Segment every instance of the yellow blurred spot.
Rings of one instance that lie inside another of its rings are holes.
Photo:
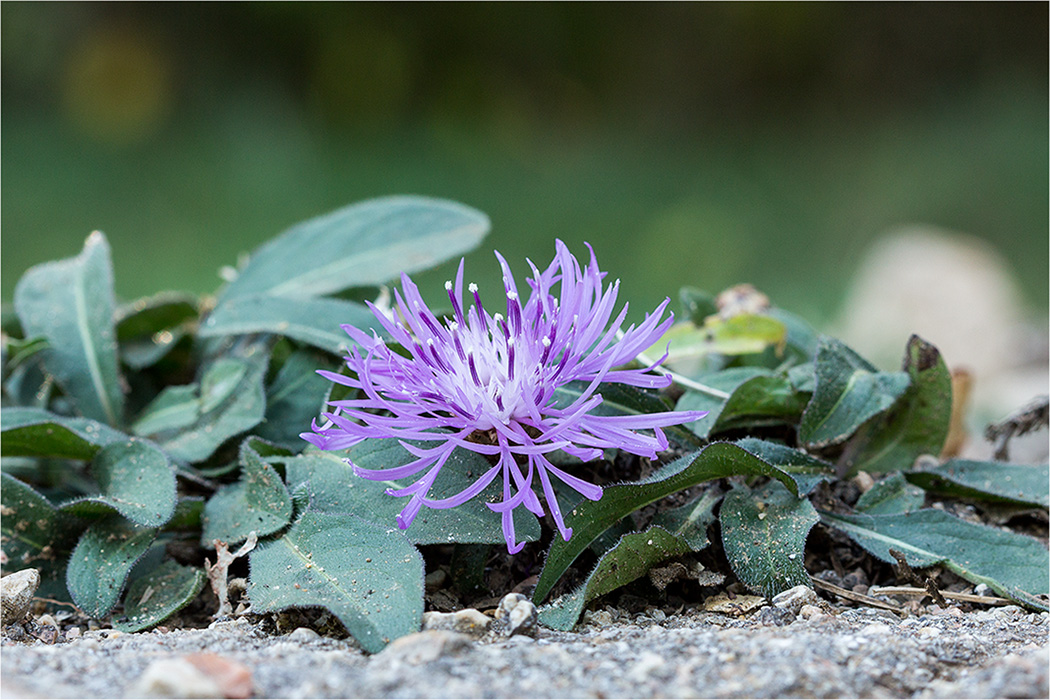
[[[172,96],[171,78],[168,60],[148,31],[131,27],[106,27],[87,34],[71,51],[65,70],[62,94],[63,106],[67,117],[77,129],[96,140],[121,145],[142,141],[156,131],[170,111]]]

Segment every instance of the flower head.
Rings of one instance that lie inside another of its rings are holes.
[[[343,328],[356,343],[345,359],[352,376],[320,371],[329,380],[359,390],[357,398],[331,402],[332,409],[302,437],[323,450],[345,449],[367,438],[396,438],[434,444],[427,449],[401,442],[416,459],[400,467],[374,470],[353,466],[356,475],[377,481],[423,475],[406,488],[388,489],[387,494],[410,499],[396,519],[400,528],[407,529],[421,507],[452,508],[478,495],[498,477],[502,477],[502,501],[486,505],[502,516],[503,532],[511,554],[525,545],[516,541],[512,513],[520,505],[540,517],[546,511],[532,484],[538,479],[544,502],[563,538],[570,539],[552,483],[552,476],[592,501],[601,498],[602,489],[552,464],[547,455],[560,450],[586,461],[598,458],[606,447],[652,458],[669,444],[660,428],[699,419],[705,412],[666,412],[641,415],[599,415],[593,410],[603,402],[598,389],[603,382],[645,387],[666,387],[672,380],[643,369],[621,369],[661,337],[674,319],[662,320],[668,299],[638,325],[619,332],[627,312],[626,304],[610,324],[620,282],[605,286],[592,249],[589,264],[583,269],[561,241],[556,241],[556,259],[541,273],[533,264],[527,299],[522,298],[505,259],[497,252],[506,294],[495,314],[483,305],[476,284],[468,285],[468,303],[463,304],[463,261],[454,281],[445,284],[453,310],[450,317],[440,320],[429,310],[409,276],[402,274],[402,293],[395,292],[394,318],[370,304],[379,324],[407,355],[391,350],[381,336],[344,324]],[[493,466],[465,490],[449,498],[433,499],[427,495],[452,451],[459,446],[487,456]],[[556,390],[572,381],[587,384],[571,404],[555,401]]]

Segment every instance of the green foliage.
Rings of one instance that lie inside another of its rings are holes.
[[[145,575],[132,581],[128,588],[124,604],[124,616],[114,621],[114,628],[126,632],[135,632],[147,629],[161,622],[190,603],[202,590],[207,579],[207,575],[202,568],[183,566],[172,560],[167,560]]]
[[[872,515],[878,515],[904,513],[922,508],[925,502],[925,491],[920,488],[909,483],[900,472],[896,472],[879,481],[859,498],[855,506],[856,512]]]
[[[793,492],[797,492],[797,486],[788,473],[756,457],[738,446],[727,443],[715,443],[664,466],[642,481],[611,486],[606,488],[600,501],[583,501],[565,516],[565,523],[575,531],[568,542],[556,537],[553,541],[532,598],[537,602],[542,602],[557,580],[576,559],[602,532],[625,516],[668,495],[709,480],[738,475],[768,476],[781,481]]]
[[[313,450],[284,461],[288,486],[293,489],[303,484],[307,489],[311,509],[326,512],[353,513],[377,523],[395,527],[395,516],[403,509],[406,501],[385,495],[387,489],[408,486],[415,478],[410,477],[397,481],[374,481],[354,477],[348,459],[355,465],[368,469],[391,468],[405,464],[415,458],[394,439],[373,439],[342,452],[324,452]],[[406,534],[410,541],[419,545],[452,543],[495,544],[504,542],[500,522],[485,505],[483,496],[448,510],[426,509],[421,511]],[[431,492],[436,499],[450,496],[466,488],[491,467],[483,457],[469,450],[457,449],[450,456]],[[517,512],[515,516],[517,537],[525,541],[534,541],[540,538],[540,525],[532,514]],[[483,495],[495,498],[497,485],[493,483]]]
[[[66,583],[74,602],[89,616],[100,618],[109,613],[117,603],[127,578],[136,562],[146,553],[156,536],[157,530],[136,525],[118,515],[112,515],[89,526],[80,538],[70,557],[66,573]]]
[[[292,519],[292,504],[291,497],[280,477],[272,466],[264,462],[257,452],[245,441],[240,450],[241,477],[238,482],[221,487],[205,504],[202,519],[202,544],[210,547],[215,539],[232,546],[244,542],[253,531],[259,537],[270,535],[284,528]]]
[[[95,505],[103,506],[102,513],[117,512],[138,525],[153,527],[164,525],[174,513],[177,495],[175,474],[165,453],[148,443],[134,438],[125,442],[113,443],[101,449],[92,462],[91,471],[101,490],[101,495],[83,497],[62,505],[62,511],[89,516],[100,511]]]
[[[886,562],[894,562],[890,549],[902,553],[910,566],[914,568],[942,565],[963,578],[974,583],[984,583],[1001,596],[1046,610],[1046,602],[1039,603],[1034,596],[1050,594],[1050,556],[1042,543],[1031,537],[983,525],[968,522],[940,510],[923,509],[914,512],[880,515],[846,515],[821,513],[821,518],[826,524],[844,532],[873,555]]]
[[[806,540],[810,530],[818,521],[818,515],[809,500],[792,494],[780,482],[769,482],[762,488],[752,492],[746,485],[738,484],[725,496],[719,514],[724,550],[730,564],[740,580],[750,588],[770,599],[778,593],[798,585],[808,584],[808,576],[803,565]]]
[[[30,269],[20,280],[15,291],[15,308],[27,337],[42,336],[48,340],[48,348],[42,351],[45,367],[56,379],[76,405],[82,416],[115,425],[122,421],[123,395],[118,367],[114,314],[113,277],[109,246],[103,234],[96,232],[89,236],[81,254],[73,258],[42,264]]]
[[[419,630],[423,609],[423,559],[402,534],[396,530],[369,522],[358,516],[344,513],[324,513],[308,511],[286,533],[260,544],[250,555],[251,573],[249,593],[253,611],[261,613],[302,606],[322,606],[337,616],[365,650],[375,653],[395,638]]]
[[[351,389],[331,386],[315,370],[338,370],[350,340],[338,325],[378,326],[364,303],[400,273],[424,269],[475,246],[489,227],[485,215],[455,203],[418,197],[393,197],[356,204],[294,227],[256,251],[216,299],[166,292],[119,306],[113,296],[109,248],[101,234],[92,234],[80,256],[31,268],[17,287],[14,315],[5,313],[3,326],[2,491],[5,568],[40,568],[42,596],[72,601],[94,618],[112,614],[116,628],[134,632],[157,624],[193,600],[205,585],[205,571],[172,560],[165,545],[210,547],[215,539],[234,546],[256,534],[247,584],[254,613],[317,605],[332,611],[369,652],[419,628],[423,607],[424,551],[428,570],[449,570],[463,600],[507,591],[486,590],[493,564],[506,568],[499,516],[486,505],[500,499],[499,479],[478,497],[452,509],[424,509],[404,534],[394,524],[406,501],[386,494],[414,480],[376,481],[355,477],[352,466],[375,470],[401,466],[415,458],[398,440],[369,439],[339,453],[315,450],[299,437],[332,399],[353,398]],[[942,566],[1032,608],[1045,607],[1047,552],[1038,540],[923,509],[926,493],[984,504],[1046,510],[1050,501],[1047,467],[937,459],[947,433],[951,407],[950,377],[937,349],[913,336],[901,372],[881,372],[838,340],[819,336],[803,320],[778,308],[719,317],[712,294],[686,288],[680,295],[687,320],[668,334],[677,386],[663,392],[604,384],[596,414],[634,417],[671,410],[707,410],[710,414],[688,426],[665,427],[670,449],[653,461],[628,462],[613,448],[589,465],[563,454],[551,455],[570,471],[587,474],[604,488],[600,501],[576,500],[563,514],[574,535],[566,542],[524,508],[514,512],[518,540],[550,543],[533,596],[540,603],[571,573],[578,586],[541,608],[541,621],[558,629],[571,629],[588,603],[636,580],[669,557],[720,547],[738,580],[768,597],[809,579],[804,567],[807,536],[815,523],[845,533],[882,562],[899,549],[912,567]],[[444,465],[428,496],[440,499],[462,491],[494,464],[473,451],[457,449]],[[854,503],[818,515],[811,502],[827,506],[828,484],[859,470],[888,473]],[[552,401],[570,406],[585,387],[572,383],[558,388]],[[621,483],[618,466],[638,467],[642,478]],[[721,538],[708,533],[717,518]]]

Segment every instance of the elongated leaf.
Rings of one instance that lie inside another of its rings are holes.
[[[539,611],[539,622],[558,630],[568,631],[573,628],[587,603],[644,575],[656,564],[669,558],[687,553],[691,548],[684,539],[671,534],[662,528],[654,526],[643,532],[624,535],[615,545],[600,558],[594,569],[583,583],[573,593],[558,597]]]
[[[113,443],[101,449],[92,463],[92,473],[101,490],[101,495],[86,497],[62,505],[61,510],[75,514],[94,513],[98,504],[111,512],[116,511],[136,524],[149,527],[159,527],[170,519],[175,509],[176,499],[176,480],[174,471],[166,455],[156,447],[141,440],[132,438],[128,441]]]
[[[419,630],[423,609],[423,560],[419,553],[396,529],[379,526],[350,514],[322,513],[307,511],[287,532],[276,538],[262,542],[250,553],[249,597],[254,613],[278,611],[292,607],[322,606],[338,617],[366,651],[377,652],[394,639]]]
[[[845,515],[822,512],[820,516],[825,525],[842,531],[880,560],[891,563],[896,560],[888,553],[891,548],[902,553],[910,566],[917,568],[941,565],[974,584],[983,583],[1000,595],[1030,606],[1046,608],[1045,603],[1039,603],[1033,596],[1050,592],[1050,556],[1045,545],[1033,538],[1007,531],[967,522],[942,511],[933,509],[924,509],[908,513],[885,515]]]
[[[226,440],[252,428],[262,421],[266,409],[264,380],[271,341],[264,338],[237,340],[230,350],[207,363],[203,370],[197,396],[195,386],[170,388],[145,408],[135,425],[136,433],[150,436],[174,459],[191,463],[205,460]]]
[[[925,492],[920,488],[908,483],[900,473],[894,473],[877,482],[859,498],[855,506],[857,512],[872,515],[878,515],[902,513],[918,510],[922,508],[925,502]]]
[[[2,549],[8,560],[4,567],[12,571],[28,568],[37,568],[40,572],[41,580],[39,595],[68,600],[65,584],[65,564],[67,555],[74,547],[79,530],[72,519],[58,511],[48,499],[21,481],[3,471],[0,475],[0,501],[2,508],[0,527]]]
[[[42,336],[48,339],[49,348],[43,352],[45,366],[73,400],[83,416],[114,425],[120,424],[123,407],[123,396],[117,362],[117,347],[113,320],[115,303],[109,244],[99,231],[88,236],[81,254],[73,258],[41,264],[30,269],[17,284],[14,297],[15,306],[27,337]]]
[[[5,407],[0,412],[1,435],[0,454],[7,456],[53,457],[84,460],[92,459],[103,446],[116,442],[127,440],[128,436],[102,423],[89,419],[60,416],[39,408],[17,407]]]
[[[124,604],[124,615],[113,623],[114,628],[124,632],[137,632],[153,627],[188,605],[201,591],[208,577],[202,568],[183,566],[172,560],[167,560],[147,574],[135,580],[129,585]]]
[[[911,380],[911,385],[902,397],[894,410],[865,424],[847,445],[844,462],[850,473],[862,470],[870,473],[910,470],[916,459],[923,454],[939,455],[947,436],[950,421],[952,393],[950,374],[938,350],[914,334],[909,340],[903,365]]]
[[[114,515],[90,526],[81,537],[70,557],[66,573],[67,586],[74,601],[87,615],[99,619],[109,613],[118,601],[129,574],[136,562],[146,553],[156,536],[157,529],[137,526],[118,515]]]
[[[755,438],[745,438],[735,441],[737,445],[767,462],[792,475],[800,495],[809,494],[820,482],[832,480],[834,474],[834,466],[802,451],[781,444]]]
[[[963,498],[1036,505],[1045,508],[1050,507],[1050,468],[1046,465],[1025,465],[953,459],[939,465],[905,473],[905,479],[932,492]]]
[[[471,208],[445,200],[411,196],[396,196],[370,200],[351,205],[326,215],[298,224],[259,248],[239,275],[221,294],[219,305],[235,298],[258,294],[292,298],[302,298],[329,295],[348,288],[382,284],[402,273],[426,269],[475,247],[489,229],[489,220],[485,215]]]
[[[809,532],[819,519],[816,512],[808,499],[796,497],[778,482],[771,482],[753,493],[746,485],[736,485],[724,499],[719,513],[724,551],[734,572],[745,585],[769,599],[781,592],[797,585],[809,585],[809,577],[803,565],[805,545]]]
[[[893,406],[910,385],[910,376],[904,372],[880,372],[849,348],[833,338],[822,337],[818,350],[815,368],[815,391],[803,414],[799,427],[799,440],[810,447],[822,447],[843,441],[853,434],[863,423]]]
[[[716,397],[702,392],[689,390],[677,401],[676,410],[683,411],[701,410],[708,411],[708,415],[692,423],[688,426],[698,437],[705,438],[710,435],[729,399]],[[771,377],[773,373],[764,369],[755,367],[731,368],[730,369],[700,376],[698,380],[704,385],[731,395],[740,387],[756,377]]]
[[[755,475],[768,476],[782,481],[792,493],[797,493],[797,487],[789,474],[735,445],[728,443],[713,443],[698,451],[667,464],[642,481],[606,487],[599,501],[584,501],[566,514],[565,523],[575,532],[568,542],[555,538],[548,553],[534,593],[534,601],[541,602],[564,572],[597,537],[614,523],[629,513],[673,493],[705,481],[735,475]]]
[[[659,357],[669,345],[668,355],[664,364],[688,375],[693,374],[705,357],[712,354],[737,355],[758,353],[770,346],[782,346],[786,337],[786,328],[782,323],[768,316],[755,314],[742,314],[726,319],[717,316],[709,316],[700,325],[688,321],[675,324],[645,352],[649,356]]]
[[[685,286],[679,290],[679,300],[683,312],[682,317],[698,325],[702,325],[705,319],[718,311],[715,296],[707,292],[691,286]]]
[[[332,370],[336,369],[334,362],[317,352],[297,350],[287,358],[271,384],[266,387],[267,403],[265,419],[254,431],[257,436],[298,453],[309,444],[298,436],[310,425],[310,421],[319,415],[332,383],[316,373],[318,369]]]
[[[269,535],[283,528],[290,522],[292,515],[292,503],[288,491],[273,467],[268,464],[246,442],[241,444],[240,461],[242,468],[242,478],[237,483],[221,487],[206,503],[202,518],[202,544],[209,546],[217,539],[229,545],[235,545],[245,540],[253,530],[260,538]]]
[[[366,306],[357,302],[326,298],[294,298],[264,294],[236,296],[223,303],[210,314],[200,328],[199,334],[204,337],[258,333],[269,333],[288,337],[341,356],[353,342],[341,328],[341,324],[350,324],[363,329],[374,328],[381,337],[388,335]]]
[[[362,468],[377,469],[400,466],[416,459],[395,439],[370,439],[342,452],[324,452],[313,450],[285,461],[286,479],[291,490],[302,484],[307,484],[312,511],[352,513],[378,524],[396,527],[396,516],[406,505],[407,499],[386,495],[386,489],[408,486],[415,480],[411,477],[395,481],[375,481],[356,476],[346,458]],[[500,517],[484,504],[490,500],[498,500],[497,481],[477,497],[453,509],[422,508],[405,534],[413,544],[495,544],[504,542]],[[464,490],[492,467],[483,457],[468,450],[456,449],[449,458],[431,491],[431,498],[444,498]],[[520,541],[536,541],[541,533],[536,517],[520,510],[514,514],[516,534]]]

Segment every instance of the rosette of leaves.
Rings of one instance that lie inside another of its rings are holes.
[[[493,568],[509,569],[499,520],[484,504],[499,497],[485,493],[453,509],[423,511],[405,533],[391,524],[403,504],[384,491],[409,485],[356,478],[347,463],[380,470],[407,463],[417,446],[370,438],[342,453],[317,451],[298,438],[332,395],[316,369],[338,370],[347,339],[339,324],[368,325],[372,314],[360,300],[378,297],[378,288],[403,272],[419,271],[475,247],[489,229],[485,215],[451,201],[397,196],[360,203],[293,227],[255,251],[236,277],[211,298],[168,292],[122,304],[114,296],[109,248],[103,234],[92,234],[79,255],[28,270],[3,318],[2,492],[4,570],[41,569],[41,596],[74,602],[84,612],[127,630],[147,629],[193,600],[205,586],[205,557],[253,538],[258,542],[248,556],[248,596],[253,613],[321,606],[335,614],[368,651],[419,628],[425,601],[424,571],[445,568],[466,601],[508,592],[484,585]],[[713,298],[695,290],[683,291],[684,325],[671,340],[675,386],[663,393],[626,386],[599,386],[605,414],[635,416],[684,409],[710,412],[692,425],[665,429],[672,448],[651,464],[634,462],[639,478],[624,482],[616,449],[590,465],[560,461],[598,476],[605,495],[564,511],[571,540],[556,537],[552,523],[515,512],[515,532],[526,543],[518,578],[540,571],[533,599],[542,603],[541,622],[568,630],[591,601],[626,585],[671,559],[718,547],[739,581],[768,597],[808,579],[805,562],[813,528],[834,529],[880,560],[892,562],[891,548],[916,569],[937,565],[1032,608],[1045,607],[1047,554],[1041,542],[1009,530],[974,524],[925,506],[937,499],[1047,511],[1047,467],[919,459],[940,454],[950,417],[951,389],[947,369],[935,347],[911,338],[900,371],[882,373],[840,342],[816,334],[805,322],[778,308],[748,309],[745,318],[720,316]],[[482,455],[457,449],[433,486],[432,497],[458,493],[492,466]],[[820,494],[860,470],[882,478],[859,502],[830,507]],[[586,387],[564,386],[557,399],[569,406]]]

